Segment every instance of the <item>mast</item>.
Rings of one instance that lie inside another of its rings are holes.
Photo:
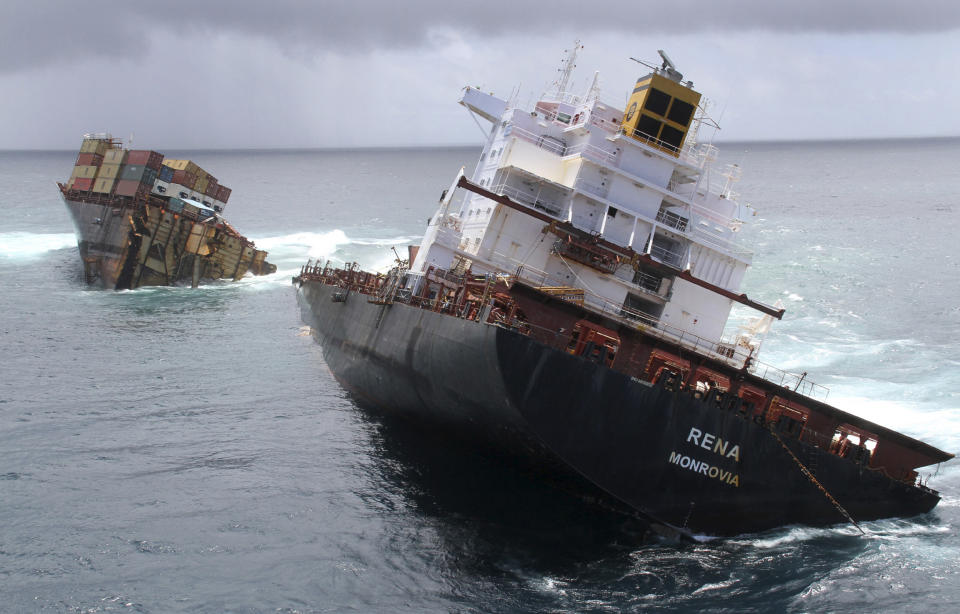
[[[576,67],[576,59],[578,52],[582,47],[578,38],[574,43],[572,49],[565,50],[566,58],[562,61],[561,66],[558,70],[560,76],[556,82],[556,96],[558,101],[567,90],[573,71]]]

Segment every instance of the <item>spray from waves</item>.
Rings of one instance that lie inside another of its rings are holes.
[[[299,272],[301,266],[308,260],[331,260],[335,263],[355,261],[366,269],[381,270],[393,264],[395,257],[391,248],[396,246],[402,257],[405,251],[399,249],[420,239],[414,236],[378,237],[349,237],[341,228],[325,232],[301,232],[271,237],[254,238],[257,247],[269,251],[268,260],[277,265],[279,271],[275,275],[286,278]]]
[[[31,259],[41,257],[48,252],[76,246],[76,239],[73,233],[57,233],[45,234],[22,232],[1,232],[0,237],[0,257],[14,259]]]

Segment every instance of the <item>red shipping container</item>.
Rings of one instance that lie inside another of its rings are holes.
[[[89,191],[92,189],[94,182],[94,178],[78,178],[73,181],[72,189],[82,191]]]
[[[219,184],[217,183],[215,179],[211,179],[205,192],[204,193],[208,196],[212,198],[216,198],[218,193],[219,188]]]
[[[218,189],[218,193],[216,199],[224,203],[227,202],[231,194],[232,190],[225,186],[221,185]]]
[[[79,153],[76,164],[78,166],[101,166],[104,156],[96,153]]]
[[[146,194],[150,188],[148,185],[135,180],[119,180],[116,185],[114,192],[115,194],[123,196],[134,196],[138,194]]]
[[[182,185],[190,189],[194,188],[196,181],[196,176],[195,174],[185,170],[175,170],[171,183],[174,183]]]
[[[127,156],[126,163],[130,165],[141,165],[155,170],[159,170],[164,158],[163,154],[154,151],[146,150],[130,150]]]

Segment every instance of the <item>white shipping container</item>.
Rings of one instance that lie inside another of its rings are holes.
[[[184,198],[190,198],[191,190],[190,190],[181,184],[174,183],[160,182],[158,179],[158,183],[166,184],[166,191],[164,195],[183,199]]]
[[[164,196],[175,196],[177,195],[170,192],[170,183],[157,179],[154,183],[154,185],[151,191],[152,193]]]

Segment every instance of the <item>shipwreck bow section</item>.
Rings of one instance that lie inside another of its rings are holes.
[[[74,224],[86,282],[111,289],[133,289],[141,286],[166,285],[188,281],[195,287],[203,280],[226,279],[238,280],[248,272],[258,275],[273,273],[277,268],[266,261],[267,253],[237,231],[221,216],[232,191],[190,160],[172,160],[155,151],[125,149],[121,142],[105,134],[85,135],[70,180],[58,186]]]

